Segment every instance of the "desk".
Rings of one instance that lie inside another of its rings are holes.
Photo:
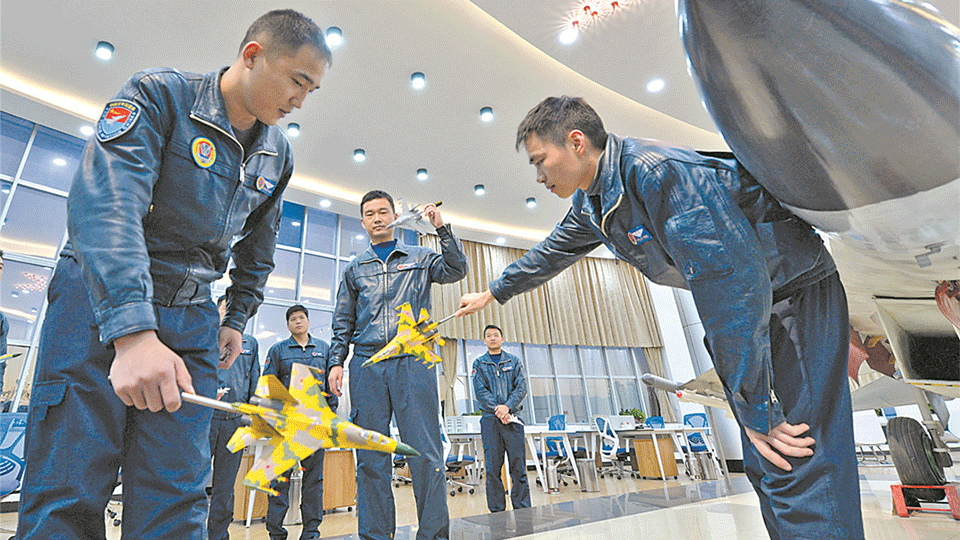
[[[546,459],[546,441],[549,436],[559,438],[565,453],[569,458],[573,469],[576,482],[580,484],[580,478],[569,437],[587,433],[574,428],[569,428],[565,430],[551,430],[545,426],[534,426],[524,426],[524,434],[542,487],[545,493],[550,492],[545,471],[547,466]],[[541,464],[541,454],[544,458]]]
[[[481,433],[448,433],[448,438],[452,445],[460,446],[458,449],[451,448],[451,455],[472,455],[475,459],[474,463],[467,465],[463,468],[466,476],[466,483],[477,487],[480,483],[480,477],[485,466]]]
[[[690,442],[686,438],[691,434],[700,432],[703,437],[704,443],[713,458],[719,460],[712,435],[707,428],[686,426],[682,424],[667,424],[663,428],[651,429],[639,429],[618,431],[618,436],[622,439],[651,438],[659,469],[660,477],[664,479],[668,476],[674,476],[674,474],[668,474],[664,466],[664,452],[658,444],[658,439],[663,439],[663,434],[672,438],[676,448],[687,449],[684,455],[685,464],[693,457],[689,455]],[[722,466],[719,470],[725,470]]]

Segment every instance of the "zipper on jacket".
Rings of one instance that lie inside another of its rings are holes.
[[[618,208],[623,198],[623,194],[621,193],[616,202],[610,210],[603,214],[602,219],[600,226],[600,229],[603,234],[609,238],[609,234],[605,229],[606,221],[609,216]]]

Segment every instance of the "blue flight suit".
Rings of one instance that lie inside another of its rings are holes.
[[[262,291],[273,264],[282,194],[293,171],[290,147],[280,128],[256,122],[246,151],[232,133],[219,83],[225,69],[200,76],[162,67],[135,74],[107,106],[84,152],[68,198],[67,226],[71,244],[62,253],[48,289],[49,306],[41,332],[26,435],[26,467],[21,495],[17,537],[21,540],[104,538],[104,510],[122,469],[124,501],[123,530],[124,538],[195,540],[206,539],[208,502],[205,489],[211,474],[209,438],[212,409],[186,403],[176,412],[152,412],[125,406],[108,383],[116,338],[143,330],[155,330],[160,340],[183,359],[198,395],[216,398],[219,325],[241,331],[262,300]],[[210,294],[210,283],[222,276],[231,257],[235,264],[227,294],[227,312],[222,324]]]
[[[500,303],[542,284],[602,244],[656,283],[691,290],[705,330],[705,341],[738,422],[763,434],[784,421],[808,424],[816,445],[811,458],[787,458],[794,470],[785,472],[766,461],[743,435],[744,466],[757,494],[770,538],[863,539],[858,473],[853,441],[851,404],[846,375],[849,334],[847,303],[832,258],[810,226],[783,208],[730,154],[706,153],[608,134],[597,175],[588,189],[574,192],[570,211],[547,238],[505,269],[501,277],[490,284],[490,291]]]
[[[230,451],[227,447],[227,443],[238,428],[242,426],[240,414],[215,410],[212,418],[210,434],[210,446],[213,459],[213,477],[207,526],[208,532],[208,540],[229,540],[228,528],[232,520],[234,503],[234,487],[243,453]],[[257,340],[252,335],[242,334],[242,351],[229,369],[218,369],[218,395],[221,389],[228,389],[220,399],[226,403],[247,402],[254,396],[260,375],[259,348]]]
[[[514,422],[503,424],[495,415],[495,408],[500,404],[506,405],[513,416],[519,416],[528,387],[522,364],[519,358],[505,351],[501,352],[499,362],[495,362],[488,351],[474,361],[472,373],[475,398],[479,402],[482,413],[481,422],[481,433],[484,449],[485,466],[487,471],[486,480],[486,494],[488,507],[491,512],[505,511],[505,490],[500,474],[506,452],[512,481],[511,499],[514,509],[531,507],[530,491],[527,478],[524,427]]]
[[[325,341],[308,336],[309,340],[305,346],[301,346],[292,336],[285,340],[275,344],[269,349],[264,368],[264,375],[273,374],[287,387],[289,387],[293,363],[300,363],[317,368],[322,372],[318,379],[324,381],[324,391],[329,392],[326,376],[329,366],[329,346]],[[323,482],[324,450],[320,448],[300,463],[303,469],[300,506],[302,522],[301,540],[320,538],[319,527],[323,518]],[[282,525],[289,507],[289,482],[275,480],[272,487],[278,491],[278,496],[268,496],[268,509],[266,524],[271,540],[283,540],[287,538],[287,531]],[[326,399],[334,411],[339,400],[332,395]],[[290,471],[286,471],[282,476],[289,480]]]
[[[441,255],[423,247],[407,245],[399,241],[385,262],[380,260],[371,246],[347,266],[338,289],[337,303],[333,319],[333,337],[331,345],[331,366],[344,364],[350,343],[354,346],[350,369],[349,386],[351,406],[350,420],[359,426],[386,434],[390,432],[391,416],[395,416],[401,440],[417,449],[422,456],[407,458],[417,506],[419,527],[416,537],[420,540],[448,538],[449,520],[446,499],[445,465],[441,442],[439,420],[439,399],[436,373],[411,356],[394,357],[364,368],[360,365],[386,345],[397,334],[399,318],[395,308],[409,301],[415,315],[423,308],[430,309],[430,283],[451,283],[462,279],[468,273],[467,261],[459,241],[446,225],[437,230],[441,245]],[[394,536],[396,519],[391,479],[391,455],[379,452],[359,449],[357,474],[358,494],[358,532],[362,539],[388,540]]]

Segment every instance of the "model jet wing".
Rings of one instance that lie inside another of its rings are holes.
[[[725,410],[728,416],[732,417],[732,413],[721,382],[714,368],[685,383],[680,383],[668,380],[649,373],[644,374],[641,378],[642,382],[655,388],[676,394],[679,399],[690,402]]]
[[[443,360],[433,351],[434,345],[441,345],[445,343],[436,329],[437,323],[432,322],[427,309],[421,309],[419,318],[414,318],[411,304],[406,303],[396,308],[399,313],[398,331],[396,336],[382,349],[361,365],[364,367],[392,357],[403,355],[411,355],[417,357],[426,367],[432,367]]]

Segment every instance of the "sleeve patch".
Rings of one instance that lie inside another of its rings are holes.
[[[122,99],[108,102],[105,107],[97,124],[97,137],[100,142],[107,142],[117,138],[129,131],[135,124],[140,115],[141,109],[139,105],[129,100]]]

